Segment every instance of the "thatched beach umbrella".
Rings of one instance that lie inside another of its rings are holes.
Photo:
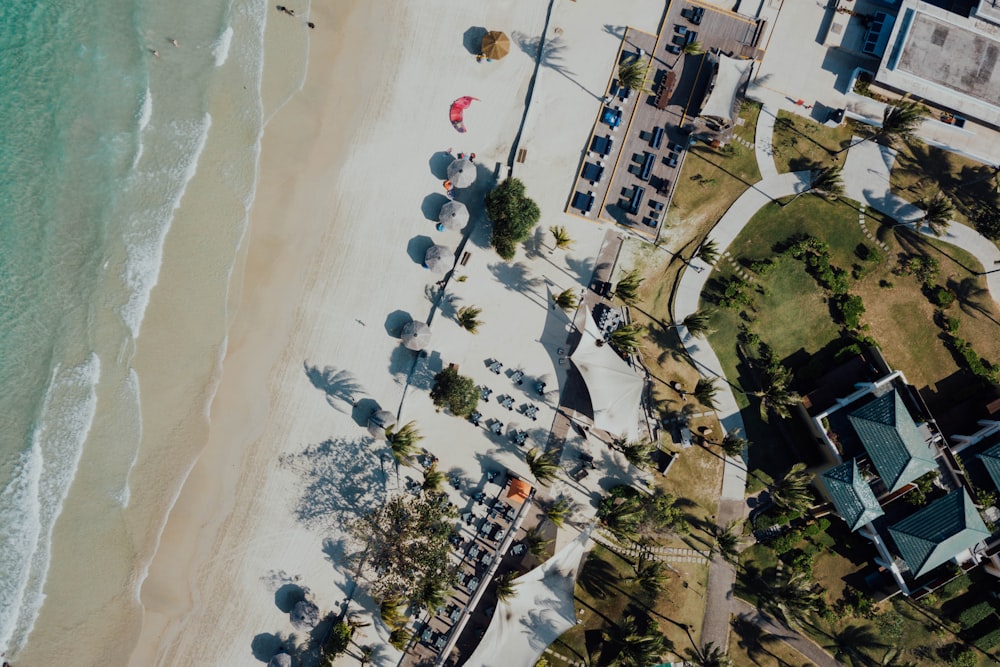
[[[295,605],[290,614],[292,625],[298,629],[312,629],[318,624],[320,615],[317,605],[307,600],[302,600]]]
[[[428,249],[425,255],[424,265],[431,271],[440,275],[444,275],[451,268],[454,263],[454,254],[447,246],[439,245],[435,245]]]
[[[396,417],[390,412],[386,410],[379,410],[371,415],[368,422],[368,428],[369,432],[374,438],[383,439],[386,437],[386,430],[396,424]]]
[[[444,204],[439,214],[439,229],[444,228],[456,231],[461,230],[468,222],[470,218],[470,214],[465,204],[452,200]]]
[[[458,188],[467,188],[475,182],[477,175],[476,167],[474,163],[467,159],[456,159],[447,167],[447,176],[453,187]]]
[[[270,659],[271,660],[267,663],[267,667],[291,667],[292,663],[291,656],[286,653],[278,653]]]
[[[489,31],[484,35],[481,45],[481,55],[492,60],[499,60],[506,56],[510,50],[510,42],[509,38],[504,32],[498,31]]]
[[[419,351],[424,349],[429,345],[431,337],[431,329],[426,323],[419,321],[412,321],[403,327],[402,334],[402,341],[404,346],[410,350]]]

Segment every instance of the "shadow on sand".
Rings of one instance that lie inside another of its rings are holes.
[[[442,193],[435,192],[431,194],[426,195],[423,200],[421,206],[421,210],[425,218],[430,221],[437,222],[442,208],[449,200],[447,196]]]
[[[422,266],[424,262],[427,251],[430,247],[434,245],[434,241],[429,236],[423,235],[417,235],[410,239],[407,246],[407,252],[412,261]]]
[[[326,394],[328,403],[332,406],[341,409],[337,402],[349,405],[353,404],[359,394],[365,394],[365,389],[349,371],[330,366],[321,368],[317,365],[312,367],[307,360],[304,364],[305,372],[312,385]]]
[[[399,310],[395,310],[387,315],[384,325],[387,334],[392,337],[399,338],[403,327],[414,319],[407,311]]]
[[[467,52],[474,56],[479,55],[481,52],[483,38],[487,32],[486,27],[474,26],[467,29],[463,34],[463,45]]]
[[[294,508],[295,517],[307,527],[326,528],[345,525],[384,504],[386,496],[386,481],[389,470],[382,455],[384,448],[377,446],[372,438],[365,437],[355,440],[331,439],[308,447],[300,453],[284,455],[279,459],[280,465],[300,475],[301,494]]]

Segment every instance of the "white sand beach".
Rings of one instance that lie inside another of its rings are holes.
[[[404,388],[414,356],[401,347],[397,331],[408,319],[426,320],[433,306],[424,291],[439,279],[418,263],[430,241],[456,248],[462,234],[436,231],[432,220],[442,200],[442,150],[476,152],[481,184],[506,160],[521,121],[537,43],[545,24],[547,3],[515,2],[466,3],[443,0],[414,3],[384,1],[314,6],[309,16],[318,26],[309,33],[309,68],[302,90],[271,118],[264,135],[260,176],[242,270],[234,276],[230,296],[239,305],[230,328],[222,376],[211,408],[207,442],[170,513],[140,595],[145,614],[130,665],[236,665],[261,660],[294,630],[274,595],[286,583],[309,588],[323,613],[339,608],[349,586],[342,558],[340,522],[379,498],[395,475],[382,472],[381,443],[372,443],[350,398],[372,402],[417,423],[442,466],[474,485],[490,465],[526,472],[521,450],[464,421],[436,412],[424,387]],[[655,33],[663,4],[637,0],[606,3],[555,1],[548,31],[548,64],[540,68],[521,142],[528,159],[514,171],[543,210],[539,237],[548,245],[548,225],[565,224],[576,242],[570,251],[522,253],[508,266],[487,246],[488,232],[479,220],[468,245],[467,281],[448,286],[454,300],[435,314],[429,367],[432,371],[448,363],[525,401],[526,395],[490,373],[482,361],[493,356],[533,377],[563,377],[556,349],[569,320],[548,308],[548,292],[587,285],[607,227],[562,213],[626,24]],[[477,26],[511,34],[511,52],[503,61],[478,64],[462,37]],[[448,310],[464,304],[482,306],[483,331],[476,337],[458,328]],[[451,101],[466,94],[479,99],[466,112],[467,134],[457,134],[447,118]],[[520,422],[543,445],[556,399],[550,394],[536,422]],[[280,89],[280,73],[269,51],[264,89]],[[396,664],[388,647],[377,655],[376,664]],[[282,50],[284,38],[268,36],[268,49]],[[375,644],[378,627],[362,630]]]

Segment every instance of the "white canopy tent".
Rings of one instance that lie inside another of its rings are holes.
[[[625,436],[629,441],[637,439],[639,430],[639,412],[645,381],[607,344],[598,345],[598,341],[603,342],[603,337],[586,308],[584,308],[585,325],[582,339],[573,353],[571,359],[583,378],[588,390],[594,412],[594,426],[616,436]]]
[[[748,74],[753,62],[752,60],[732,58],[721,54],[713,55],[709,57],[715,58],[718,68],[712,89],[699,115],[717,118],[724,121],[728,125],[733,124],[736,100],[740,89],[748,78]]]
[[[592,526],[543,564],[515,580],[515,595],[506,601],[499,601],[491,622],[477,648],[465,663],[463,667],[494,667],[501,661],[505,667],[532,667],[547,647],[561,635],[576,624],[574,601],[575,580],[590,537]]]

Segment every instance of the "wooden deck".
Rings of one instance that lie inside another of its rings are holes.
[[[764,23],[716,7],[688,0],[671,4],[659,36],[627,28],[594,128],[589,136],[566,211],[576,215],[619,224],[651,240],[658,238],[692,137],[708,141],[726,139],[724,132],[696,118],[713,77],[707,54],[689,55],[683,53],[683,44],[697,41],[704,52],[714,51],[735,57],[756,58],[762,54],[756,46]],[[639,54],[650,59],[649,92],[633,91],[626,97],[616,92],[618,64]],[[613,114],[621,111],[621,124],[613,129],[605,120],[606,110]]]

